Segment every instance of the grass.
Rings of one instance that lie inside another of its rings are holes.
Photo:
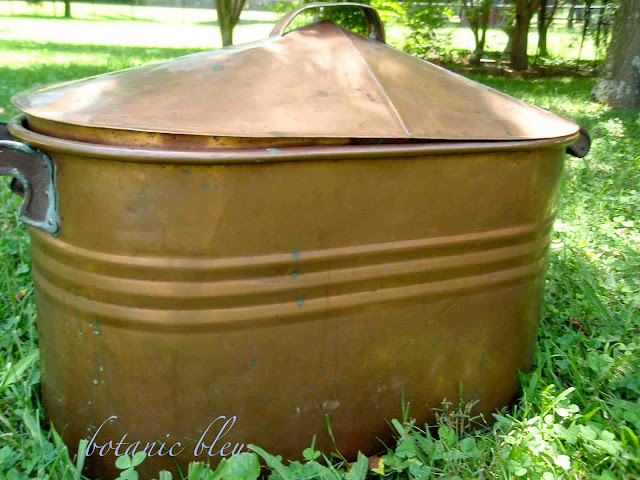
[[[534,372],[522,376],[523,398],[511,409],[498,413],[492,430],[461,436],[470,419],[465,405],[442,405],[434,431],[412,423],[409,414],[422,406],[414,405],[404,418],[391,422],[398,439],[374,470],[369,470],[361,458],[354,466],[326,461],[314,448],[305,451],[306,462],[287,464],[256,447],[255,453],[236,457],[217,471],[227,477],[249,480],[257,476],[256,453],[266,462],[274,479],[300,478],[375,479],[442,478],[615,480],[640,477],[640,274],[640,114],[613,110],[591,102],[588,95],[596,80],[581,78],[558,78],[534,80],[474,77],[490,86],[573,119],[586,126],[593,136],[593,149],[585,160],[567,160],[536,350]],[[0,188],[0,449],[0,480],[33,478],[80,479],[78,466],[55,434],[48,429],[40,402],[40,380],[28,239],[24,225],[18,219],[19,198]],[[133,46],[117,37],[115,46],[93,43],[83,38],[81,43],[67,43],[47,38],[45,43],[21,38],[3,39],[0,45],[0,118],[6,120],[17,112],[7,101],[11,94],[39,84],[87,76],[177,56],[195,49],[149,46],[157,39],[145,37],[146,45]],[[192,466],[189,479],[212,478],[202,466]],[[159,25],[168,31],[176,25]],[[1,188],[9,184],[3,177]]]
[[[189,48],[217,48],[221,46],[221,41],[217,26],[217,18],[215,9],[185,9],[184,24],[182,20],[182,9],[140,6],[134,8],[135,20],[131,20],[131,7],[120,5],[97,5],[95,16],[91,4],[72,3],[72,11],[74,16],[71,20],[60,18],[62,14],[61,3],[58,2],[57,18],[53,16],[53,2],[44,2],[38,9],[23,2],[14,2],[1,1],[0,6],[0,41],[25,40],[79,44]],[[234,43],[244,43],[267,38],[278,16],[270,12],[252,11],[245,11],[234,33]],[[13,4],[14,15],[10,14],[10,3]]]

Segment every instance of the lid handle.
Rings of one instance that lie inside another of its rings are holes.
[[[275,25],[270,36],[283,36],[286,29],[295,17],[304,10],[318,8],[351,6],[360,8],[364,14],[367,25],[369,39],[371,38],[385,44],[385,37],[384,28],[378,13],[376,9],[370,5],[353,2],[338,2],[334,3],[320,2],[315,2],[302,5],[290,11],[281,18]]]

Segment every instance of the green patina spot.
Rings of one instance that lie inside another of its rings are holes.
[[[220,71],[224,70],[224,67],[222,66],[217,65],[212,68],[213,71]]]

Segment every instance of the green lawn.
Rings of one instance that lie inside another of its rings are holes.
[[[182,23],[182,9],[175,8],[141,7],[134,7],[134,20],[131,20],[131,7],[115,5],[97,5],[95,16],[91,4],[72,3],[73,20],[62,19],[62,2],[57,3],[57,17],[53,17],[53,2],[45,2],[37,9],[23,2],[13,1],[14,16],[10,16],[10,2],[2,1],[0,5],[0,41],[9,40],[31,40],[41,42],[52,42],[80,44],[189,48],[217,48],[221,46],[221,41],[217,26],[217,16],[214,9],[185,9],[185,23]],[[241,20],[234,32],[234,43],[244,43],[262,39],[268,36],[279,15],[270,12],[252,11],[244,11]]]
[[[593,150],[585,160],[567,159],[536,354],[534,373],[522,377],[523,397],[513,409],[501,412],[493,429],[462,438],[458,436],[462,416],[454,410],[440,416],[437,440],[410,423],[395,422],[393,427],[401,441],[385,456],[384,479],[442,478],[614,480],[639,478],[640,470],[640,266],[640,114],[613,110],[589,101],[594,79],[560,78],[533,80],[473,77],[491,86],[585,124],[593,136]],[[26,229],[17,216],[19,198],[0,187],[0,415],[0,479],[23,480],[29,478],[79,478],[67,452],[47,428],[40,403],[39,370],[34,323],[35,314]],[[36,85],[87,76],[168,58],[217,44],[217,30],[208,26],[188,26],[208,33],[194,33],[187,44],[176,45],[171,34],[183,25],[159,22],[97,22],[90,19],[91,5],[85,5],[86,19],[67,21],[0,17],[0,118],[5,121],[17,112],[8,102],[11,94]],[[317,463],[283,466],[270,457],[270,466],[278,471],[273,478],[301,478],[299,471],[308,474],[308,478],[362,479],[356,465],[345,478],[346,464],[331,472]],[[271,27],[261,13],[259,23],[244,25],[247,40],[264,37]],[[255,471],[251,457],[233,465],[241,475],[232,478],[250,478]],[[88,35],[79,37],[69,31],[76,25]],[[27,31],[18,29],[19,22],[33,22]],[[369,478],[381,478],[379,473],[368,471]],[[93,36],[94,29],[110,33]],[[155,28],[142,32],[142,24]],[[81,13],[81,5],[74,5],[75,12]],[[142,15],[142,7],[136,7],[136,15]],[[4,177],[0,186],[9,185]]]

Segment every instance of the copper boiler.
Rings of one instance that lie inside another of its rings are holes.
[[[43,398],[47,414],[74,453],[81,438],[94,438],[96,445],[114,445],[127,435],[119,455],[132,443],[177,445],[172,455],[151,456],[140,466],[143,479],[194,460],[217,462],[222,456],[246,450],[249,443],[296,460],[316,435],[319,449],[333,450],[325,418],[329,419],[339,451],[348,458],[377,452],[392,434],[384,420],[400,417],[403,397],[420,423],[431,420],[428,407],[439,407],[443,399],[477,401],[476,412],[487,414],[509,403],[519,390],[518,373],[531,365],[565,148],[580,156],[588,150],[576,124],[386,46],[378,14],[368,5],[349,4],[364,11],[370,30],[367,38],[324,21],[286,32],[287,25],[300,10],[324,5],[308,4],[287,14],[265,41],[206,52],[82,80],[38,88],[16,95],[12,100],[24,113],[11,121],[8,130],[17,141],[0,140],[0,172],[14,175],[25,189],[22,215],[29,225],[40,342]],[[114,449],[89,455],[87,475],[108,479],[116,477]]]

